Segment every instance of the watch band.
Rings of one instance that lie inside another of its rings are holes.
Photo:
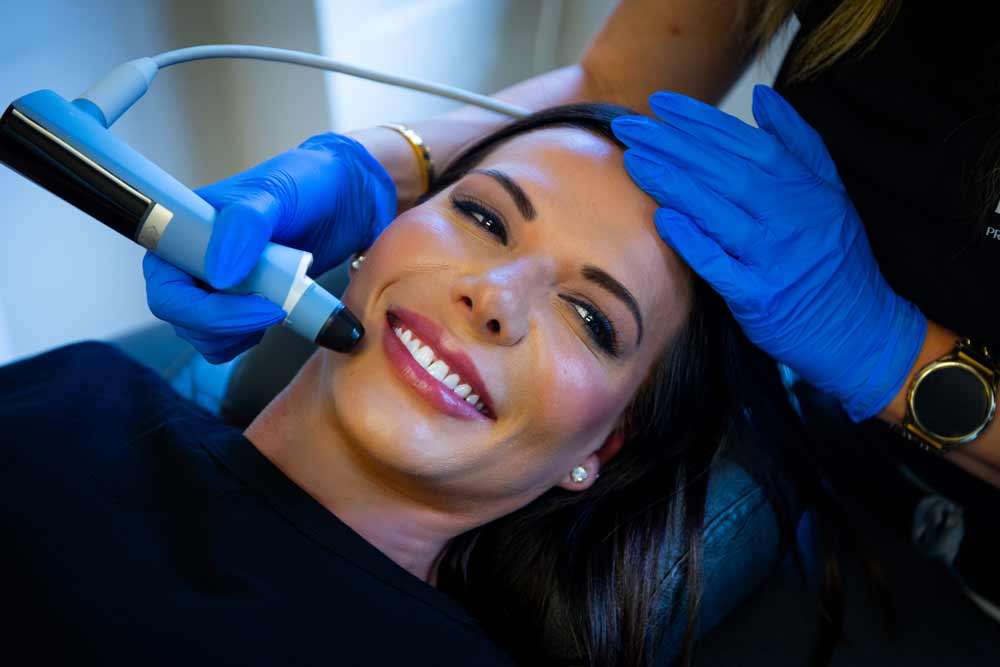
[[[995,412],[997,387],[1000,376],[996,361],[987,347],[965,338],[958,340],[952,351],[924,367],[914,378],[908,390],[906,398],[906,411],[902,424],[897,428],[903,436],[928,451],[943,454],[973,440],[981,434],[991,422]],[[915,410],[915,395],[921,383],[929,374],[946,366],[959,366],[973,373],[982,383],[983,390],[987,395],[987,404],[988,410],[985,418],[979,426],[970,432],[957,437],[946,437],[930,432],[921,426]]]

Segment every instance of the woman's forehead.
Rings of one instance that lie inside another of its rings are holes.
[[[488,155],[484,163],[507,161],[530,164],[542,168],[558,171],[571,167],[575,162],[579,167],[588,162],[592,167],[601,166],[607,168],[621,167],[622,159],[622,150],[610,140],[583,129],[570,127],[550,127],[530,131],[507,140]]]
[[[608,139],[579,128],[556,127],[537,130],[515,137],[501,145],[479,165],[479,169],[495,169],[510,177],[530,196],[542,215],[546,208],[553,217],[572,212],[578,215],[575,219],[599,222],[602,227],[617,227],[616,233],[633,229],[655,231],[652,221],[657,204],[631,180],[624,167],[622,149]]]

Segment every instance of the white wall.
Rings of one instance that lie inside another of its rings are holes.
[[[297,145],[310,136],[329,130],[327,104],[322,71],[256,60],[214,60],[186,64],[160,74],[160,79],[173,76],[192,85],[182,91],[192,123],[193,137],[200,160],[209,160],[200,183],[216,180],[249,167]],[[316,53],[320,48],[314,0],[156,0],[170,6],[174,47],[211,43],[235,43],[264,45]]]
[[[719,108],[742,119],[749,124],[756,125],[752,115],[752,89],[758,83],[772,84],[777,75],[786,52],[799,28],[798,20],[794,17],[781,29],[767,49],[757,57],[740,79],[736,82],[720,103]]]
[[[128,59],[200,43],[254,43],[325,53],[348,61],[490,93],[547,69],[572,62],[614,6],[613,0],[41,0],[32,2],[0,0],[0,107],[33,90],[47,87],[70,99],[111,68]],[[149,93],[115,125],[114,132],[186,184],[196,187],[249,167],[319,132],[422,118],[453,108],[456,103],[337,75],[277,64],[248,61],[210,61],[177,66],[160,73]],[[154,321],[146,306],[140,250],[80,212],[7,169],[0,166],[0,363],[79,339],[107,339]],[[780,44],[751,69],[724,102],[724,108],[749,120],[749,93],[755,81],[772,79],[784,48]]]
[[[533,0],[374,0],[367,2],[340,2],[336,0],[317,0],[322,51],[330,57],[387,71],[446,83],[477,92],[490,93],[535,74],[536,29],[546,4]],[[328,74],[327,83],[331,111],[330,124],[336,131],[392,121],[412,121],[455,108],[457,103],[416,92],[389,87],[351,77]]]
[[[0,166],[0,304],[3,308],[0,361],[42,350],[73,339],[104,337],[149,320],[139,263],[143,253],[84,214],[7,169]],[[5,108],[14,98],[45,87],[71,99],[107,70],[123,61],[172,46],[161,27],[169,22],[163,3],[116,0],[18,2],[2,0],[0,33],[0,103]],[[193,145],[187,141],[177,79],[157,86],[115,129],[118,134],[184,180],[197,160]]]
[[[1,294],[0,297],[0,360],[11,359],[14,355],[12,342],[9,337],[6,319],[6,313]]]
[[[32,2],[0,0],[0,110],[22,94],[48,87],[70,100],[112,67],[133,58],[200,43],[236,41],[267,44],[312,51],[318,50],[314,3],[310,0],[213,0],[39,0]],[[92,338],[107,339],[154,321],[147,308],[141,270],[142,251],[81,212],[0,165],[0,363],[75,340]],[[321,73],[267,63],[215,61],[182,65],[161,72],[148,94],[113,127],[117,135],[192,188],[243,169],[328,128],[328,117]]]

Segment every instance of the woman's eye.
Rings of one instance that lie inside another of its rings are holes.
[[[599,347],[607,353],[613,356],[618,356],[617,334],[614,327],[606,316],[599,310],[583,301],[572,297],[564,296],[577,313],[587,329],[590,336]]]
[[[499,215],[480,202],[471,199],[452,197],[451,201],[454,208],[463,214],[477,225],[496,237],[503,245],[507,245],[508,239],[507,230]]]

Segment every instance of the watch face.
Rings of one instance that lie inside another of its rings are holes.
[[[990,387],[982,377],[967,365],[954,362],[943,362],[927,371],[916,386],[912,400],[913,416],[918,425],[931,435],[946,439],[959,439],[977,434],[990,417],[994,406]]]

